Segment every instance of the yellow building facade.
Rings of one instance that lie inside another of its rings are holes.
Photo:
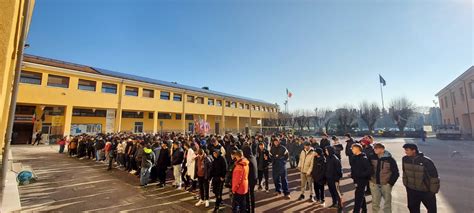
[[[21,57],[23,49],[23,44],[28,32],[34,5],[34,0],[27,1],[25,0],[2,0],[0,4],[0,148],[3,149],[5,144],[5,137],[9,114],[10,104],[12,96],[12,89],[15,76],[15,70]]]
[[[169,132],[200,132],[221,134],[227,132],[254,132],[261,128],[262,120],[268,118],[276,118],[278,114],[278,106],[267,102],[223,93],[203,88],[193,87],[179,84],[175,82],[166,82],[57,60],[25,54],[19,89],[18,101],[15,119],[13,143],[28,143],[34,137],[34,133],[41,130],[46,136],[58,136],[86,133],[92,134],[96,133],[125,132],[146,133]]]

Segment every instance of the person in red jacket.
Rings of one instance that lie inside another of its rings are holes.
[[[233,196],[232,209],[233,212],[246,212],[246,195],[249,189],[248,181],[249,169],[249,162],[243,155],[242,150],[234,150],[232,153],[232,158],[235,162],[235,164],[232,175],[232,192]]]

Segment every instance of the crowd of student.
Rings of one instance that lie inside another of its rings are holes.
[[[108,163],[108,169],[121,168],[140,178],[140,185],[146,187],[149,183],[156,182],[158,187],[165,187],[168,170],[172,170],[173,178],[172,186],[179,190],[185,190],[196,193],[197,206],[209,207],[209,196],[210,188],[216,199],[214,212],[218,212],[222,203],[223,188],[230,188],[232,212],[255,212],[255,188],[269,192],[269,175],[270,167],[275,188],[274,196],[283,196],[287,199],[291,199],[288,184],[287,161],[291,168],[297,168],[300,173],[301,194],[297,200],[306,200],[306,191],[310,191],[308,201],[314,203],[319,208],[326,208],[324,191],[326,184],[333,202],[326,207],[342,211],[344,207],[339,183],[343,176],[341,160],[343,151],[350,163],[350,176],[353,180],[355,188],[353,212],[367,212],[366,196],[372,195],[372,212],[392,212],[391,203],[392,188],[400,176],[396,161],[382,143],[374,143],[374,137],[366,136],[358,141],[354,140],[349,133],[345,135],[346,143],[345,148],[334,135],[330,140],[325,133],[319,141],[313,137],[299,137],[283,134],[268,136],[259,135],[255,136],[227,134],[223,136],[215,135],[187,135],[171,133],[163,134],[140,134],[118,133],[116,134],[81,135],[59,141],[61,153],[67,145],[69,157],[93,159],[98,162]],[[402,158],[403,182],[406,188],[409,211],[413,213],[420,212],[420,203],[424,204],[429,213],[436,212],[436,195],[440,184],[436,168],[431,160],[419,152],[416,144],[407,143],[403,147],[407,155]],[[382,197],[384,201],[380,206]]]

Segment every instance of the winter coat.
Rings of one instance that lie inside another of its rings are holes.
[[[258,180],[258,170],[256,157],[254,156],[250,146],[244,146],[242,149],[244,156],[249,162],[249,173],[248,180],[250,185],[252,186],[256,184]]]
[[[311,147],[308,151],[302,150],[299,157],[298,170],[302,173],[309,175],[311,174],[311,166],[313,163],[314,156],[314,152],[312,148]]]
[[[272,160],[272,169],[276,171],[282,171],[286,169],[286,164],[289,157],[289,153],[285,146],[281,145],[277,146],[272,146],[270,151],[270,155]]]
[[[352,158],[351,173],[351,177],[354,181],[356,183],[360,181],[367,181],[370,179],[371,173],[371,165],[369,160],[365,154],[366,153],[361,153],[358,155],[354,155]]]
[[[227,163],[224,157],[220,155],[216,158],[215,157],[212,163],[211,177],[214,178],[225,178],[227,171]]]
[[[326,179],[329,179],[333,180],[338,181],[342,178],[342,168],[341,164],[340,159],[339,160],[335,154],[335,151],[333,147],[327,145],[326,150],[328,150],[329,154],[326,159],[326,166],[325,175]]]
[[[142,157],[141,166],[141,168],[145,168],[148,169],[154,166],[155,158],[154,152],[150,149],[146,148],[144,148],[144,153]]]
[[[320,144],[321,149],[323,149],[324,151],[325,147],[326,147],[331,145],[329,140],[327,139],[321,139]]]
[[[342,144],[336,144],[332,146],[334,147],[336,156],[340,159],[342,159],[341,156],[341,152],[342,152],[344,148]]]
[[[171,165],[171,161],[170,156],[169,149],[161,149],[157,160],[157,164],[156,165],[158,169],[166,169]]]
[[[173,165],[178,165],[182,164],[182,163],[184,159],[184,153],[182,149],[183,148],[178,148],[173,150],[172,159],[172,165],[175,166]]]
[[[377,155],[373,155],[370,159],[372,168],[371,182],[377,184],[386,185],[384,184],[389,184],[393,186],[396,182],[399,176],[399,172],[397,164],[395,160],[392,156],[391,153],[385,150],[384,154],[380,159]]]
[[[258,149],[256,159],[257,157],[257,163],[259,172],[260,171],[264,171],[262,170],[268,169],[269,165],[271,161],[270,155],[268,150],[267,149],[263,149],[263,150]],[[267,156],[267,160],[265,160],[264,156]]]
[[[241,159],[235,162],[235,165],[232,174],[232,193],[235,194],[244,195],[248,193],[249,187],[248,177],[249,173],[249,161],[245,158],[241,158]]]
[[[346,145],[345,152],[346,156],[349,157],[353,156],[352,149],[352,145],[356,143],[356,141],[352,138],[350,138],[350,139],[346,141]]]
[[[209,180],[212,176],[211,177],[212,166],[213,160],[214,160],[212,156],[203,156],[202,158],[197,156],[196,161],[201,160],[202,162],[202,168],[200,169],[203,169],[203,175],[202,177],[207,180]],[[196,166],[195,171],[196,177],[198,174],[198,167],[199,163],[196,162]]]
[[[437,170],[434,164],[430,158],[425,157],[423,153],[418,153],[415,157],[411,157],[405,156],[402,158],[403,178],[403,182],[406,187],[411,189],[424,192],[428,192],[437,193],[440,187],[440,182]]]
[[[186,160],[187,174],[190,178],[194,180],[195,178],[195,167],[196,160],[195,162],[196,156],[196,155],[193,149],[189,148],[187,152]]]
[[[315,182],[322,183],[326,182],[325,181],[326,162],[324,156],[316,157],[318,156],[314,155],[313,160],[311,167],[311,174],[314,181]]]

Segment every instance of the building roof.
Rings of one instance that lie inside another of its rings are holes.
[[[458,82],[459,81],[463,80],[462,79],[470,74],[474,74],[474,66],[471,66],[470,68],[466,70],[466,71],[451,82],[437,93],[436,92],[436,96],[438,96],[444,91],[448,89]]]
[[[173,82],[169,82],[135,75],[118,72],[105,69],[72,63],[54,59],[37,56],[28,54],[24,54],[23,61],[38,64],[68,69],[84,72],[107,76],[129,80],[152,84],[161,86],[165,86],[175,88],[197,92],[202,93],[219,96],[226,98],[226,97],[251,102],[256,102],[261,104],[270,105],[276,105],[262,100],[239,96],[230,94],[202,88],[180,84]]]

